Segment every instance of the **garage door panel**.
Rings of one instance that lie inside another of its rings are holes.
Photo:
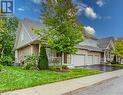
[[[92,55],[88,55],[87,58],[87,65],[92,65],[93,63],[93,56]]]
[[[99,64],[99,55],[95,55],[93,60],[93,64]]]
[[[85,62],[85,55],[72,55],[72,64],[75,66],[84,66]]]
[[[73,66],[78,66],[91,65],[100,64],[100,55],[96,54],[90,54],[86,56],[87,55],[81,54],[76,55],[78,54],[74,55],[72,55],[72,61],[71,59]]]

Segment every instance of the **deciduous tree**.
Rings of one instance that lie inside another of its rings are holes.
[[[122,59],[123,57],[123,39],[120,38],[119,37],[115,43],[115,51],[113,51],[114,54]],[[120,62],[121,64],[121,59]]]
[[[0,19],[0,59],[1,63],[6,64],[7,64],[7,65],[11,63],[14,57],[13,54],[14,54],[12,50],[13,50],[13,48],[15,40],[16,31],[18,24],[18,19],[15,17],[8,18],[3,16],[1,16]]]
[[[83,30],[82,25],[78,22],[77,15],[77,9],[75,5],[73,4],[72,0],[42,0],[42,4],[43,10],[42,9],[41,21],[42,19],[44,26],[45,24],[45,29],[40,29],[35,32],[40,35],[41,39],[43,37],[45,40],[48,46],[49,46],[54,49],[59,53],[61,53],[61,56],[63,53],[68,54],[72,54],[76,52],[77,50],[76,45],[77,45],[83,40],[82,31]]]

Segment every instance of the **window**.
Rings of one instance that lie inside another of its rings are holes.
[[[61,53],[56,53],[57,58],[58,57],[61,57]]]
[[[67,63],[67,54],[64,54],[64,63]]]
[[[64,54],[63,58],[62,58],[64,63],[67,63],[67,54]],[[61,57],[62,56],[61,53],[56,53],[56,57]]]

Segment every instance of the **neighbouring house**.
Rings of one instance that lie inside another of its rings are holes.
[[[114,56],[111,52],[115,49],[114,46],[114,39],[115,38],[111,37],[100,39],[98,39],[91,35],[87,33],[84,33],[85,37],[85,40],[78,45],[77,48],[79,49],[77,53],[75,54],[69,55],[71,54],[65,54],[61,55],[56,52],[56,51],[49,48],[45,49],[47,50],[47,54],[49,62],[49,64],[52,64],[53,60],[62,56],[63,60],[63,63],[73,67],[77,66],[92,65],[97,64],[101,64],[106,63],[113,60]],[[23,19],[25,20],[20,21],[19,26],[17,33],[15,45],[14,49],[15,51],[15,62],[18,63],[23,63],[25,56],[31,55],[33,54],[38,55],[40,51],[39,36],[33,33],[32,29],[40,28],[43,25],[40,22],[36,21],[32,21],[28,19]]]

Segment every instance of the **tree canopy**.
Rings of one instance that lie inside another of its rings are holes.
[[[118,38],[116,42],[115,43],[115,51],[112,52],[119,57],[123,58],[123,39],[122,38]]]
[[[78,22],[77,15],[76,16],[77,11],[76,7],[72,2],[72,0],[42,0],[42,4],[43,8],[41,16],[41,19],[44,25],[45,25],[45,29],[40,29],[35,31],[36,33],[40,35],[41,38],[43,38],[43,41],[47,41],[47,45],[51,47],[61,53],[70,53],[68,54],[75,53],[77,50],[76,45],[82,41],[83,40],[82,31],[83,30],[82,25]]]
[[[62,54],[72,54],[76,52],[77,52],[77,47],[76,47],[83,39],[82,31],[83,29],[82,25],[78,22],[77,15],[77,10],[76,6],[72,3],[72,0],[42,0],[41,4],[42,6],[41,19],[44,25],[44,27],[36,30],[34,32],[41,36],[40,37],[41,46],[43,46],[43,48],[47,46],[53,49],[58,53],[61,55],[61,71],[62,69]],[[47,64],[45,63],[43,63],[39,62],[39,63],[43,64]],[[44,56],[45,60],[47,60],[46,56],[45,58]]]
[[[10,17],[12,18],[1,16],[0,19],[0,62],[4,64],[8,64],[12,61],[13,57],[13,52],[12,52],[15,40],[16,31],[18,24],[18,19],[15,17]]]

